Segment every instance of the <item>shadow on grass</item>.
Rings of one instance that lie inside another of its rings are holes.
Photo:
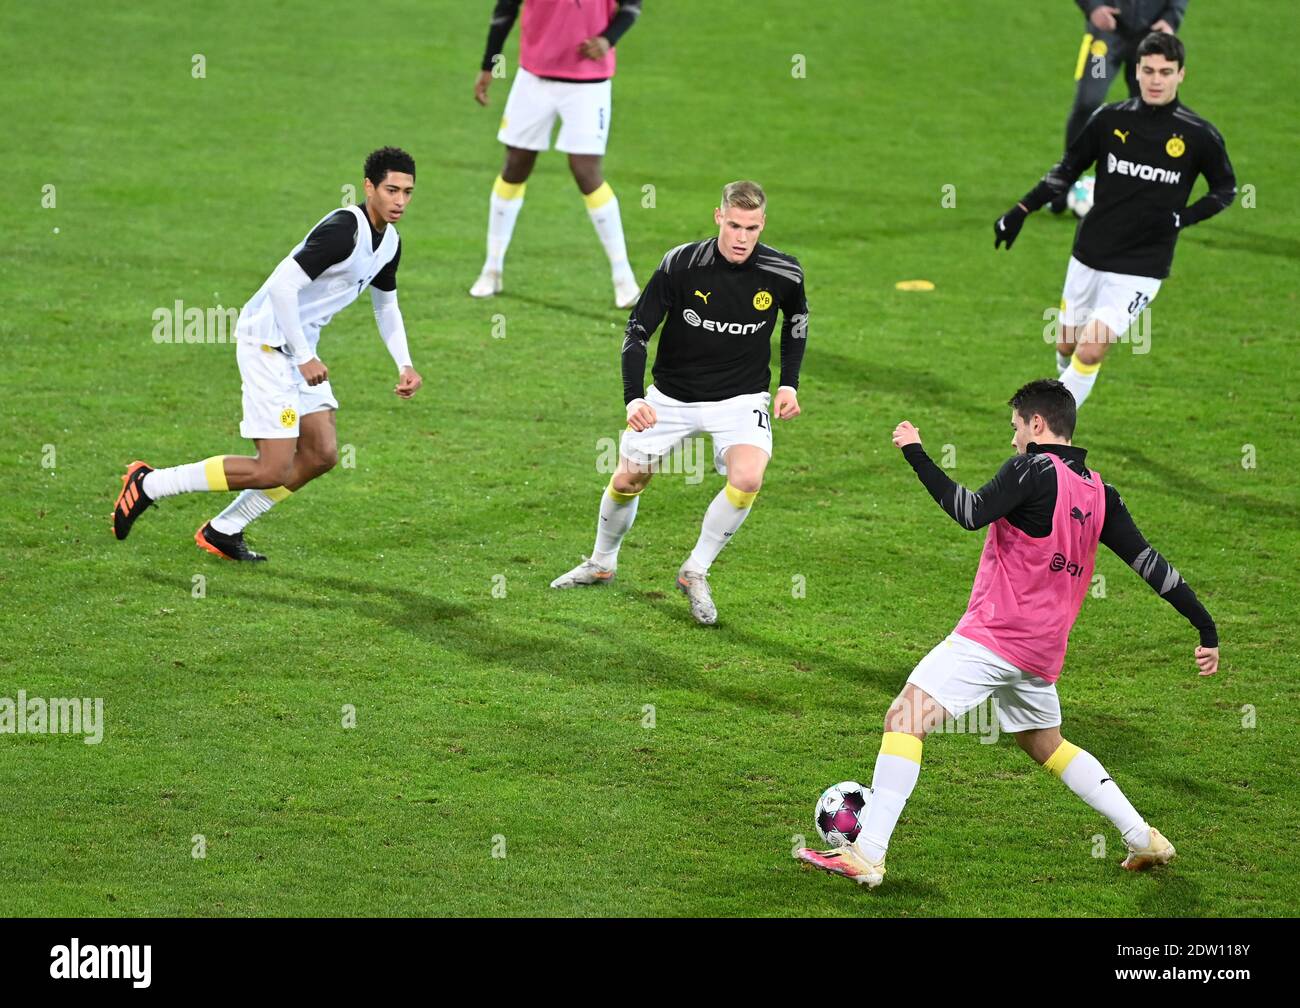
[[[478,664],[522,666],[571,681],[641,685],[649,678],[643,670],[652,668],[654,679],[673,688],[698,690],[730,705],[774,712],[791,712],[791,705],[773,692],[735,687],[714,677],[716,673],[691,667],[678,656],[648,646],[645,635],[634,637],[612,630],[538,615],[541,625],[564,631],[559,639],[511,630],[486,619],[489,602],[479,606],[447,601],[407,588],[337,576],[312,576],[266,571],[266,583],[260,585],[262,571],[241,582],[238,595],[252,605],[283,607],[287,609],[351,611],[364,620],[380,620],[391,628],[457,653]],[[804,654],[746,634],[734,638],[745,647],[780,651],[784,655]],[[710,633],[694,625],[684,610],[664,617],[681,623],[683,632]],[[154,570],[142,575],[155,583],[175,587],[176,578]],[[703,637],[696,658],[701,665],[714,655]],[[654,601],[653,607],[667,613],[665,601]],[[291,584],[303,586],[304,591],[280,590]],[[850,667],[838,662],[836,667],[845,672]],[[329,594],[324,600],[317,594],[323,590]]]
[[[576,316],[607,325],[612,322],[618,323],[618,330],[609,330],[610,343],[622,343],[623,327],[626,323],[627,309],[618,309],[612,306],[612,289],[610,307],[608,311],[596,311],[574,306],[557,298],[547,298],[506,291],[494,298],[494,304],[498,302],[507,307],[513,303],[520,303],[544,309],[569,320]]]

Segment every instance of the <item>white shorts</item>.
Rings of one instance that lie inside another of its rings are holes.
[[[557,150],[572,154],[601,155],[605,153],[611,118],[611,81],[576,83],[542,79],[519,67],[508,97],[497,139],[505,145],[528,150],[541,151],[549,149],[551,134],[558,114],[562,125],[555,144]]]
[[[712,437],[715,468],[720,475],[726,476],[725,452],[734,445],[743,444],[759,447],[771,458],[772,442],[769,393],[764,392],[739,396],[715,402],[686,403],[666,396],[651,384],[644,398],[656,411],[657,420],[654,426],[639,433],[629,428],[622,433],[620,453],[632,462],[645,466],[653,465],[686,439],[705,433]]]
[[[1124,336],[1130,326],[1155,298],[1161,286],[1161,280],[1149,277],[1099,271],[1083,264],[1071,256],[1062,295],[1060,323],[1065,326],[1082,326],[1095,317],[1118,338]]]
[[[1061,724],[1060,704],[1055,684],[1019,669],[987,648],[954,633],[934,648],[917,665],[907,680],[938,701],[954,718],[958,718],[992,695],[1001,729],[1009,733],[1055,727]]]
[[[237,345],[237,358],[242,384],[243,417],[240,426],[241,437],[251,439],[299,437],[300,418],[322,410],[339,408],[328,381],[308,387],[299,370],[280,349],[242,341]]]

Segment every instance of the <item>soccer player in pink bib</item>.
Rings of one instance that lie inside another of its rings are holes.
[[[1120,830],[1129,851],[1121,866],[1137,871],[1168,862],[1175,854],[1174,846],[1142,818],[1095,756],[1062,738],[1060,706],[1055,684],[1062,670],[1069,634],[1089,587],[1099,542],[1110,548],[1195,627],[1201,637],[1194,659],[1203,677],[1219,668],[1216,624],[1183,578],[1142,536],[1116,490],[1085,464],[1086,451],[1071,444],[1076,418],[1076,402],[1063,382],[1045,379],[1027,383],[1009,400],[1015,455],[976,493],[952,481],[925,453],[916,427],[905,421],[897,426],[892,438],[936,502],[966,530],[989,527],[967,609],[953,632],[918,664],[888,712],[873,777],[871,801],[855,841],[832,851],[799,850],[799,859],[874,888],[883,881],[885,856],[891,835],[919,777],[923,742],[928,732],[993,698],[1001,729],[1014,734],[1021,748]]]
[[[602,161],[606,149],[612,114],[612,83],[616,62],[614,46],[640,14],[642,0],[497,0],[474,96],[481,105],[488,105],[488,91],[508,33],[522,9],[519,64],[500,123],[498,138],[506,149],[505,163],[492,188],[485,263],[469,293],[476,298],[492,297],[503,289],[504,260],[524,199],[526,184],[540,151],[548,150],[557,117],[561,124],[554,146],[568,155],[570,169],[610,264],[616,307],[630,307],[640,292],[628,260],[618,200],[603,176]]]

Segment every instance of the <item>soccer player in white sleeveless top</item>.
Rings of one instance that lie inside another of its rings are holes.
[[[369,285],[378,330],[400,373],[395,394],[409,400],[423,383],[412,364],[396,293],[396,275],[401,253],[395,222],[402,216],[414,191],[415,163],[408,153],[388,146],[372,153],[365,162],[365,204],[331,211],[300,241],[241,310],[236,332],[243,401],[241,435],[256,442],[256,457],[227,455],[158,470],[139,460],[129,465],[114,510],[114,534],[123,541],[139,515],[159,498],[192,492],[241,490],[237,499],[194,533],[197,546],[215,555],[245,562],[267,559],[247,547],[242,532],[249,523],[337,463],[336,402],[317,350],[321,329]]]

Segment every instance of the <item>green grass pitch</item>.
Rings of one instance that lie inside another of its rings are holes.
[[[914,420],[933,455],[953,445],[956,479],[978,487],[1010,452],[1005,399],[1023,381],[1052,372],[1042,313],[1057,304],[1072,232],[1067,220],[1036,214],[1010,254],[991,250],[991,224],[1058,156],[1081,25],[1070,5],[863,5],[653,0],[620,46],[607,176],[620,197],[633,265],[643,280],[669,246],[708,235],[720,184],[754,176],[770,191],[767,240],[803,261],[812,311],[797,421],[778,425],[776,453],[754,513],[712,570],[721,626],[696,628],[672,582],[719,480],[661,476],[647,491],[612,587],[556,594],[546,584],[591,549],[601,441],[622,429],[618,358],[625,313],[613,310],[605,262],[561,155],[541,156],[507,261],[506,295],[472,302],[508,81],[496,81],[489,110],[470,96],[492,3],[141,3],[50,16],[32,4],[13,11],[0,44],[11,188],[2,248],[0,697],[102,697],[106,729],[98,746],[68,735],[0,734],[5,915],[1284,915],[1297,906],[1296,469],[1296,104],[1296,22],[1262,1],[1191,5],[1184,101],[1220,126],[1250,201],[1187,233],[1153,311],[1150,353],[1112,352],[1075,438],[1219,621],[1224,667],[1209,681],[1196,677],[1192,628],[1104,549],[1105,597],[1086,600],[1061,683],[1066,737],[1093,752],[1181,855],[1168,869],[1140,877],[1118,870],[1119,836],[1009,740],[950,734],[927,741],[921,780],[894,837],[886,886],[870,894],[791,859],[822,787],[870,776],[886,707],[917,660],[951,629],[963,609],[983,535],[963,532],[934,506],[888,439],[897,420]],[[244,451],[233,346],[156,344],[155,308],[238,306],[359,173],[366,151],[389,142],[418,159],[418,192],[402,224],[401,303],[425,388],[411,403],[392,396],[393,372],[364,299],[329,326],[321,345],[341,404],[337,428],[351,460],[257,523],[248,538],[272,560],[250,570],[200,554],[190,536],[228,497],[169,498],[117,544],[108,515],[126,461],[166,465]],[[904,279],[933,280],[933,293],[895,291]],[[1249,26],[1270,24],[1271,59]]]

